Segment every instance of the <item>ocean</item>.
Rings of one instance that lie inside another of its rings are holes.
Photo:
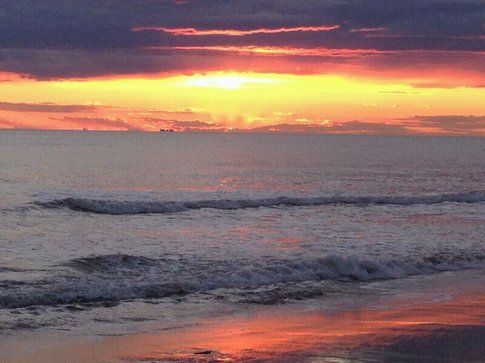
[[[0,131],[0,335],[10,336],[32,331],[61,331],[67,334],[104,335],[136,332],[156,323],[157,327],[195,320],[202,317],[244,313],[278,305],[335,309],[375,301],[383,296],[399,295],[406,284],[418,285],[424,296],[434,275],[452,283],[467,269],[471,284],[485,269],[485,144],[482,138],[456,137],[338,136],[320,135],[30,131]]]

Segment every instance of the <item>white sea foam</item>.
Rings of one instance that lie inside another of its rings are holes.
[[[206,208],[221,210],[231,210],[266,207],[270,208],[279,206],[292,207],[319,206],[336,204],[353,205],[399,205],[403,206],[423,204],[427,205],[445,203],[472,203],[485,202],[485,191],[473,191],[471,192],[408,196],[341,196],[301,197],[282,197],[258,199],[222,199],[191,201],[138,201],[106,200],[83,198],[68,198],[46,202],[37,202],[38,205],[49,208],[68,208],[77,211],[114,215],[147,214],[155,213],[160,214],[177,213],[192,210],[198,210]]]
[[[419,259],[387,260],[375,260],[352,257],[328,256],[320,258],[309,258],[297,260],[281,260],[245,263],[232,262],[207,264],[194,262],[179,265],[175,274],[171,268],[177,262],[168,260],[159,260],[136,256],[118,255],[97,256],[68,261],[65,265],[72,268],[73,274],[54,276],[51,279],[18,285],[13,282],[4,281],[0,297],[0,308],[17,308],[38,305],[50,305],[80,303],[116,302],[136,299],[159,298],[225,289],[241,289],[247,292],[265,286],[279,284],[315,282],[330,280],[355,282],[382,279],[395,279],[413,275],[431,274],[443,271],[458,270],[485,267],[485,255],[447,255],[443,254]],[[281,288],[282,298],[288,295]]]

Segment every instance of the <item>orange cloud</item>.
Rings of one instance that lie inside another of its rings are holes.
[[[56,113],[84,112],[94,111],[99,108],[97,106],[89,105],[69,105],[50,103],[20,103],[0,102],[0,110],[7,111],[23,112]]]
[[[247,30],[225,29],[207,29],[185,28],[178,28],[158,27],[154,26],[150,27],[135,27],[131,30],[137,32],[144,31],[159,31],[180,36],[207,36],[214,35],[237,36],[243,36],[257,34],[271,34],[297,32],[319,32],[336,30],[340,28],[339,24],[329,26],[308,26],[292,27],[270,28],[263,28]]]
[[[318,134],[356,134],[379,135],[402,135],[415,133],[413,131],[402,125],[396,124],[392,124],[381,122],[373,122],[347,121],[349,122],[332,123],[328,122],[323,124],[307,123],[301,124],[289,124],[285,123],[265,126],[251,129],[250,132],[287,133]]]
[[[141,131],[144,129],[138,125],[134,125],[120,118],[108,117],[76,117],[66,116],[61,119],[51,118],[51,120],[58,121],[63,121],[74,126],[78,129],[79,128],[84,128],[88,129],[92,127],[103,130],[116,130],[137,131]]]
[[[19,122],[7,120],[5,119],[0,119],[0,129],[33,129],[36,127],[35,126]]]
[[[360,57],[381,54],[397,54],[397,51],[383,51],[372,49],[342,49],[320,48],[303,48],[281,47],[240,46],[177,46],[165,47],[150,47],[146,49],[159,50],[173,50],[196,51],[210,51],[243,54],[248,54],[288,56],[293,56],[312,57],[316,56],[335,57]]]
[[[152,118],[145,118],[144,121],[146,122],[145,126],[149,129],[156,131],[166,129],[177,131],[191,132],[195,131],[199,132],[208,131],[228,131],[228,128],[223,125],[213,122],[207,122],[199,120],[182,120],[174,119]]]
[[[465,115],[435,115],[433,116],[415,116],[407,121],[406,124],[424,133],[429,132],[440,134],[469,135],[485,136],[485,116]]]
[[[350,32],[353,33],[366,33],[375,32],[379,32],[387,30],[387,28],[385,27],[369,27],[367,28],[361,28],[351,29]]]

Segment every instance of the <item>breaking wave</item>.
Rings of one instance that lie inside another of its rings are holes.
[[[208,208],[220,210],[231,210],[266,207],[276,207],[280,206],[291,207],[319,206],[336,204],[353,205],[399,205],[403,206],[423,204],[438,204],[447,202],[456,203],[476,203],[485,201],[485,191],[473,191],[473,192],[441,194],[417,196],[328,196],[308,198],[296,197],[282,197],[258,199],[222,199],[191,201],[127,201],[105,200],[82,198],[68,198],[45,202],[37,202],[36,204],[46,208],[67,208],[76,211],[113,215],[152,214],[162,214],[177,213],[192,210],[198,210]]]
[[[407,276],[429,274],[445,271],[450,271],[485,267],[485,255],[455,255],[440,254],[417,259],[389,260],[373,260],[354,257],[328,256],[320,258],[307,258],[296,260],[266,260],[257,262],[241,261],[194,261],[171,259],[154,259],[145,257],[126,255],[110,255],[73,259],[60,266],[62,274],[25,284],[16,284],[12,281],[6,281],[0,293],[0,308],[20,308],[38,305],[48,306],[57,305],[103,303],[114,303],[139,299],[157,299],[199,293],[209,293],[221,289],[228,289],[229,293],[256,291],[260,287],[277,286],[282,300],[288,296],[285,284],[300,285],[303,290],[308,282],[337,281],[352,282],[402,278]],[[273,302],[279,302],[277,296]]]

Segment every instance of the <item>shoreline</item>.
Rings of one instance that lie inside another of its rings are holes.
[[[362,309],[331,313],[325,312],[299,312],[294,309],[282,313],[257,314],[249,317],[228,318],[217,321],[208,321],[198,326],[160,333],[108,339],[104,345],[118,345],[136,347],[145,347],[144,351],[118,355],[115,359],[136,362],[169,361],[257,361],[261,360],[276,361],[299,361],[334,358],[355,361],[370,359],[382,361],[399,357],[404,360],[414,361],[418,359],[443,361],[449,359],[479,360],[485,358],[485,348],[477,337],[485,338],[485,293],[463,296],[449,301],[385,310]],[[469,343],[461,346],[446,344],[460,336],[460,341]]]
[[[480,276],[480,271],[429,277],[436,282],[423,296],[422,279],[410,279],[403,283],[408,286],[403,290],[411,294],[384,296],[377,302],[340,309],[327,309],[296,304],[250,307],[247,311],[220,316],[197,318],[181,321],[176,325],[146,324],[132,334],[116,336],[74,336],[57,331],[20,332],[0,343],[9,351],[0,355],[0,362],[119,362],[195,362],[230,361],[274,361],[363,362],[428,361],[432,362],[481,361],[485,360],[485,347],[482,343],[485,338],[485,287],[480,283],[483,279],[473,280],[473,275]]]

